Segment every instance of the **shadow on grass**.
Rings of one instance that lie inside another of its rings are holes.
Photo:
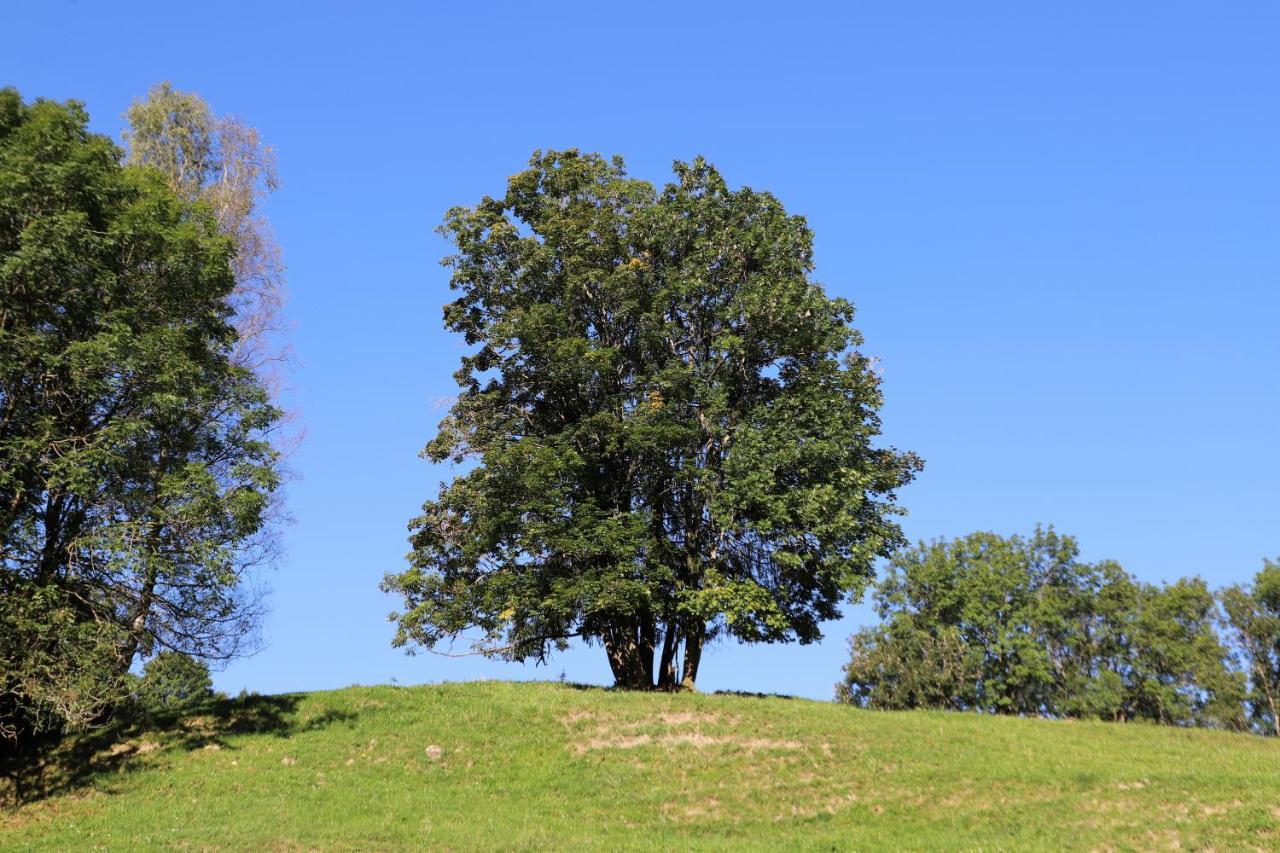
[[[0,803],[15,807],[77,790],[105,776],[138,770],[146,765],[139,757],[159,749],[164,751],[231,748],[225,738],[243,734],[265,734],[283,738],[354,719],[355,713],[330,708],[319,714],[300,718],[295,712],[303,696],[286,694],[270,696],[250,695],[233,698],[216,698],[171,712],[151,713],[119,713],[107,722],[88,731],[56,740],[26,744],[21,750],[0,752]]]
[[[780,699],[791,700],[795,698],[793,695],[732,690],[717,690],[711,695],[724,696],[732,696],[744,698],[773,699]]]
[[[590,692],[627,692],[613,686],[605,686],[586,683],[567,681],[558,681],[554,683],[561,687],[577,691]]]

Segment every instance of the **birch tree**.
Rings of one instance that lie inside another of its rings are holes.
[[[146,97],[135,101],[125,113],[127,127],[124,133],[128,164],[153,167],[165,176],[171,188],[184,200],[208,204],[220,232],[232,238],[235,250],[231,261],[236,285],[228,298],[238,336],[235,355],[236,361],[278,382],[279,368],[288,351],[284,343],[285,270],[280,249],[267,218],[261,213],[261,202],[279,187],[275,150],[263,142],[258,131],[234,115],[219,116],[195,93],[176,90],[167,82],[155,86]]]

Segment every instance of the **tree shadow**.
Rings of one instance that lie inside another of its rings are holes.
[[[772,699],[778,699],[791,700],[797,698],[792,695],[775,693],[768,693],[733,690],[715,690],[712,695],[723,696],[733,696],[743,698]]]
[[[165,751],[233,748],[226,737],[248,734],[265,734],[283,738],[356,718],[354,712],[329,708],[321,713],[300,718],[296,713],[302,694],[263,696],[254,694],[235,698],[217,697],[173,711],[147,713],[119,711],[109,719],[87,731],[61,738],[27,742],[17,747],[0,751],[0,802],[16,807],[83,788],[108,775],[134,772],[147,766],[142,757],[154,751]]]
[[[564,688],[585,692],[625,692],[614,686],[607,686],[587,683],[567,681],[559,681],[555,683]]]

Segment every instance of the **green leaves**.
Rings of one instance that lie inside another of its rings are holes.
[[[1264,561],[1263,568],[1255,577],[1251,587],[1234,586],[1222,591],[1223,609],[1240,651],[1248,683],[1248,704],[1250,717],[1261,730],[1274,735],[1280,735],[1280,562]]]
[[[627,176],[620,159],[571,151],[535,153],[528,169],[510,178],[505,197],[449,210],[441,230],[458,248],[446,261],[458,296],[444,311],[445,324],[475,347],[456,374],[461,393],[424,455],[477,466],[450,482],[413,523],[412,571],[387,577],[383,588],[405,596],[396,643],[430,646],[479,630],[479,650],[520,659],[541,657],[567,635],[605,641],[620,682],[654,669],[655,643],[664,642],[665,667],[682,639],[699,643],[721,631],[751,641],[815,640],[843,597],[860,593],[875,561],[900,543],[893,493],[920,469],[916,457],[877,447],[879,386],[868,360],[857,354],[852,307],[811,281],[813,235],[770,194],[730,188],[705,160],[675,164],[675,180],[661,191]],[[697,647],[686,648],[686,667],[696,671]]]
[[[851,639],[852,655],[837,696],[845,701],[877,708],[934,707],[1002,713],[1150,720],[1163,723],[1243,727],[1240,709],[1243,686],[1215,629],[1215,599],[1201,579],[1185,579],[1163,587],[1137,582],[1112,562],[1092,564],[1079,561],[1076,541],[1039,527],[1031,538],[981,533],[919,545],[895,556],[874,597],[883,624],[859,632]]]
[[[134,697],[138,708],[145,713],[156,714],[192,709],[204,701],[213,698],[212,682],[208,666],[202,662],[182,653],[165,651],[150,659],[144,668],[142,677],[138,680]]]
[[[121,678],[137,654],[170,647],[210,657],[233,655],[250,636],[256,605],[244,573],[271,555],[268,515],[280,479],[279,457],[269,437],[280,417],[256,375],[234,363],[232,246],[205,205],[183,202],[149,169],[120,167],[120,153],[108,139],[87,132],[87,117],[78,105],[39,101],[28,106],[10,89],[0,94],[0,597],[49,602],[34,610],[5,610],[0,632],[18,638],[3,647],[0,670],[0,712],[42,721],[83,722],[120,696]]]

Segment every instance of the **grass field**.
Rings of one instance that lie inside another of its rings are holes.
[[[0,813],[0,848],[336,849],[767,848],[824,849],[1275,849],[1280,846],[1280,742],[1242,735],[1128,725],[994,718],[960,714],[871,712],[804,700],[721,695],[640,695],[554,684],[485,682],[404,688],[388,686],[233,700],[147,730],[100,731],[74,746],[89,763],[69,776],[55,762],[28,782],[26,806]]]

